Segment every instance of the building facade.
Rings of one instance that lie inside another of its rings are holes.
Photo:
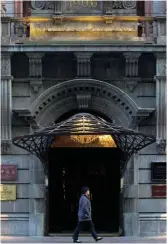
[[[1,63],[1,110],[2,166],[17,165],[17,178],[13,180],[2,180],[2,187],[6,185],[16,185],[16,199],[2,199],[1,206],[2,235],[21,235],[40,236],[46,234],[44,230],[45,223],[44,212],[45,207],[44,196],[46,181],[40,160],[27,152],[12,145],[12,138],[30,133],[50,125],[71,113],[86,111],[103,116],[123,127],[132,129],[147,134],[156,136],[156,142],[133,155],[128,164],[122,179],[122,190],[123,195],[122,210],[122,217],[123,221],[122,232],[125,236],[145,236],[166,235],[166,199],[164,194],[154,196],[152,186],[166,185],[162,178],[152,182],[151,173],[151,163],[166,163],[166,1],[48,1],[14,1],[3,2],[1,6],[2,36]]]

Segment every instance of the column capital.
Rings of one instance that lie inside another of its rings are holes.
[[[29,58],[30,60],[30,58],[33,59],[41,59],[44,55],[44,53],[42,52],[27,52],[26,54]]]
[[[165,59],[166,61],[166,53],[164,52],[155,52],[154,54],[157,59]]]
[[[138,59],[141,55],[141,52],[124,52],[123,54],[126,59],[132,59],[130,60],[134,59]]]
[[[75,55],[77,59],[90,59],[92,57],[93,53],[91,52],[75,52],[74,55]]]
[[[156,57],[156,76],[166,76],[166,54],[164,53],[155,53]]]
[[[1,56],[1,74],[2,78],[3,76],[8,77],[6,76],[11,76],[11,53],[2,53]]]
[[[166,82],[166,75],[162,76],[154,76],[154,80],[157,81],[162,82]]]
[[[11,58],[12,54],[11,52],[2,52],[1,55],[1,59],[2,59],[5,58],[3,59],[10,58]]]

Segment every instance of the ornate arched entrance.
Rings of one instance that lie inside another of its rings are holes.
[[[83,79],[81,78],[67,81],[53,86],[45,91],[33,102],[29,108],[32,125],[33,124],[40,127],[45,127],[50,125],[56,121],[59,117],[70,111],[74,110],[78,110],[78,112],[85,110],[91,113],[93,112],[104,115],[109,118],[114,122],[119,125],[125,128],[132,127],[136,122],[149,116],[153,109],[149,108],[140,108],[132,98],[122,90],[115,86],[106,82],[101,81],[93,79]]]
[[[112,135],[117,147],[121,149],[123,153],[120,166],[120,173],[123,174],[129,159],[133,153],[150,144],[156,140],[153,136],[149,136],[129,130],[128,128],[133,126],[134,122],[137,122],[143,118],[147,117],[153,111],[150,109],[143,109],[139,108],[132,98],[120,89],[110,84],[101,81],[90,79],[75,79],[55,85],[44,92],[35,100],[29,108],[29,114],[27,118],[33,128],[40,129],[39,131],[32,134],[14,138],[13,142],[15,145],[25,149],[39,158],[43,165],[45,176],[45,201],[46,201],[44,213],[45,218],[44,225],[43,234],[48,235],[48,222],[47,218],[48,204],[48,152],[56,136],[70,135],[74,133],[82,136],[83,134],[100,135]],[[75,115],[56,124],[54,123],[62,116],[71,111],[76,111]],[[88,118],[93,122],[92,126],[88,124],[82,119],[82,127],[77,123],[74,122],[80,118]],[[122,204],[120,200],[121,208],[121,226],[122,224]],[[107,118],[107,121],[102,119],[99,117]],[[84,116],[83,112],[87,113]]]
[[[30,135],[26,135],[21,137],[15,137],[12,142],[17,146],[24,149],[37,156],[41,161],[43,165],[46,179],[45,204],[45,218],[44,233],[48,235],[48,161],[49,151],[56,141],[60,139],[61,136],[67,136],[72,137],[73,141],[79,137],[85,137],[83,141],[87,140],[87,136],[93,137],[96,141],[98,138],[100,142],[104,143],[104,140],[100,140],[100,136],[103,137],[112,136],[112,141],[108,143],[109,146],[111,142],[111,147],[115,146],[119,148],[121,152],[120,159],[118,162],[120,167],[120,173],[122,174],[126,167],[128,161],[132,154],[136,152],[155,141],[155,137],[150,136],[117,126],[116,124],[107,122],[101,118],[92,115],[87,113],[79,113],[66,120],[61,122],[45,128],[34,133]],[[78,141],[82,141],[79,138]]]

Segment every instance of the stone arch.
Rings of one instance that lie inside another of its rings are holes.
[[[49,125],[53,122],[59,117],[63,114],[71,110],[78,108],[77,97],[78,94],[89,94],[91,98],[88,108],[97,112],[101,112],[113,120],[117,123],[127,128],[132,120],[132,117],[136,116],[137,112],[139,109],[137,105],[130,96],[129,96],[123,91],[115,86],[102,81],[91,79],[74,79],[56,85],[48,89],[39,96],[32,104],[29,109],[34,119],[38,125],[45,126]]]

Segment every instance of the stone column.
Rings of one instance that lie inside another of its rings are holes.
[[[27,53],[27,55],[29,58],[29,73],[30,81],[30,85],[35,93],[36,93],[40,90],[39,89],[42,85],[42,58],[44,54],[42,53],[34,53],[30,52],[32,53]]]
[[[29,168],[30,177],[29,194],[29,235],[32,236],[43,236],[44,234],[44,215],[45,207],[44,196],[45,192],[44,171],[42,165],[42,164],[39,159],[32,155],[28,156],[31,158]]]
[[[77,77],[91,77],[91,58],[93,53],[87,52],[76,52],[75,55],[77,59]]]
[[[159,152],[160,153],[165,153],[166,149],[166,96],[167,98],[166,91],[166,54],[164,53],[156,53],[156,74],[155,78],[156,84],[156,124],[157,122],[156,129],[156,140]]]
[[[2,153],[7,153],[10,146],[11,139],[12,137],[11,127],[11,123],[12,117],[11,119],[12,113],[12,94],[11,89],[12,83],[11,85],[12,80],[11,71],[11,54],[9,53],[1,53],[1,136],[2,144],[1,142],[2,149]]]
[[[140,52],[125,52],[124,54],[126,61],[125,76],[128,77],[138,77],[138,60],[141,54]]]

